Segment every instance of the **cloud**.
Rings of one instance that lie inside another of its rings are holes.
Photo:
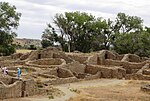
[[[149,21],[150,12],[149,14],[150,8],[150,1],[148,0],[103,0],[0,0],[1,1],[5,1],[10,3],[11,4],[16,6],[17,7],[17,11],[22,13],[22,16],[20,21],[20,25],[17,32],[18,32],[18,37],[33,38],[41,38],[42,33],[46,27],[46,24],[51,22],[52,23],[53,22],[52,19],[56,13],[62,13],[68,11],[81,11],[89,13],[94,15],[98,17],[108,18],[115,19],[117,13],[122,12],[123,12],[129,15],[133,15],[141,17],[143,20],[144,18],[144,25],[150,26],[150,19]]]

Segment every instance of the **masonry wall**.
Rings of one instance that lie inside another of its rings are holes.
[[[18,81],[12,84],[7,86],[8,85],[0,86],[0,99],[14,98],[21,97],[22,89],[22,82]]]
[[[85,56],[73,55],[68,55],[69,57],[76,61],[80,62],[82,64],[89,58]]]

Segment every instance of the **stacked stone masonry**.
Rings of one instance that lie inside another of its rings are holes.
[[[10,56],[4,57],[0,57],[0,65],[3,67],[7,67],[9,71],[8,75],[4,75],[1,71],[0,76],[0,99],[13,98],[19,97],[30,96],[42,93],[46,93],[46,86],[51,85],[68,83],[81,81],[83,80],[87,80],[103,78],[131,79],[146,80],[150,80],[150,58],[140,57],[134,54],[125,54],[119,55],[118,53],[109,51],[107,50],[102,50],[98,52],[90,54],[78,53],[65,53],[56,48],[45,48],[47,49],[32,51],[33,52],[23,54],[19,53],[14,54]],[[17,68],[19,67],[22,71],[21,75],[21,79],[17,79],[16,76]]]

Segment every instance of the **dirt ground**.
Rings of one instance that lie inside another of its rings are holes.
[[[147,93],[140,90],[141,85],[150,83],[150,82],[142,81],[125,81],[127,82],[120,83],[120,84],[104,86],[90,87],[82,89],[82,92],[75,97],[73,98],[71,98],[67,101],[150,101],[150,94]]]
[[[24,53],[31,52],[33,50],[22,49],[18,49],[17,48],[16,53]]]
[[[147,93],[140,90],[141,85],[148,84],[150,84],[150,81],[131,80],[127,80],[109,79],[98,79],[96,80],[84,81],[72,83],[65,84],[53,86],[56,88],[60,90],[65,94],[58,96],[53,95],[53,98],[49,98],[49,95],[39,95],[28,97],[16,99],[7,99],[2,101],[150,101],[150,94]]]

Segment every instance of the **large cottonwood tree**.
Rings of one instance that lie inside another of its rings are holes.
[[[0,55],[9,55],[15,52],[15,48],[12,43],[13,42],[13,38],[16,36],[16,32],[15,34],[14,30],[17,29],[18,25],[19,25],[19,21],[21,14],[22,13],[18,13],[16,10],[16,7],[15,6],[11,6],[9,3],[5,2],[0,2]]]

